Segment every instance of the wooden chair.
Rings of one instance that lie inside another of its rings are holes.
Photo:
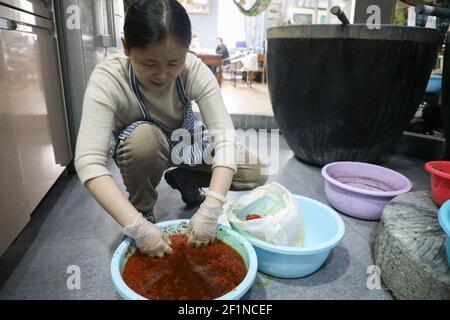
[[[255,72],[258,72],[257,61],[256,63],[257,57],[253,55],[248,55],[237,59],[231,60],[231,80],[234,87],[238,86],[237,85],[237,79],[238,75],[246,75],[246,80],[247,86],[252,87],[253,82],[255,78]],[[252,60],[255,59],[255,61]]]
[[[231,58],[227,58],[222,60],[222,77],[224,81],[225,79],[225,74],[227,74],[229,75],[228,80],[231,79]]]
[[[237,85],[237,77],[240,76],[238,75],[243,76],[246,72],[240,60],[232,60],[230,64],[230,68],[231,80],[233,86],[236,87]]]
[[[265,84],[267,80],[266,73],[266,55],[264,54],[259,54],[258,57],[258,61],[259,69],[258,71],[261,75],[262,83]]]

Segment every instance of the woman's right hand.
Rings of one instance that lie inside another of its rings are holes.
[[[153,224],[148,221],[139,213],[139,214],[134,223],[124,228],[123,232],[128,236],[134,239],[139,250],[143,254],[152,257],[158,257],[162,258],[167,254],[172,254],[171,242],[168,236],[163,233],[160,229]]]

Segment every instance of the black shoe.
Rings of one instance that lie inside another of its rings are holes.
[[[174,189],[179,191],[182,196],[182,200],[186,203],[187,207],[193,207],[200,206],[204,201],[206,197],[203,193],[203,190],[194,186],[191,180],[186,173],[186,169],[178,168],[169,171],[165,173],[164,177],[168,184]]]
[[[143,217],[148,221],[154,224],[156,223],[156,219],[154,214],[153,211],[154,210],[149,210],[151,211],[143,212],[142,213]]]

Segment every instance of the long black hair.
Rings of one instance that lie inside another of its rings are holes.
[[[192,39],[192,31],[190,19],[184,7],[176,0],[138,0],[133,3],[129,7],[126,14],[124,30],[126,41],[127,49],[131,49],[135,47],[143,48],[147,46],[165,39],[170,35],[174,36],[187,48],[189,47]]]

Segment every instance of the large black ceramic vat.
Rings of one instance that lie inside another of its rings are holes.
[[[364,25],[306,25],[274,28],[268,30],[268,83],[275,117],[289,145],[300,160],[311,164],[322,165],[337,161],[357,161],[374,162],[398,139],[413,117],[423,97],[437,54],[438,46],[442,44],[443,33],[433,29],[393,26],[384,26],[379,30],[370,30]]]

